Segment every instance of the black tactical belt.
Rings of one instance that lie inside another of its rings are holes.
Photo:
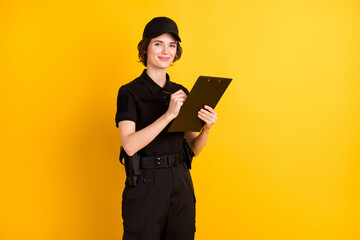
[[[184,152],[182,151],[174,154],[170,154],[161,156],[153,156],[141,157],[140,160],[140,168],[143,169],[165,168],[175,167],[180,165],[184,160]]]

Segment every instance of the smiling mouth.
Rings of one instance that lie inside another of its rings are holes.
[[[160,60],[165,61],[167,61],[171,58],[169,57],[159,57]]]

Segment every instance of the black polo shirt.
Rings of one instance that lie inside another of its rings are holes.
[[[167,111],[170,100],[170,93],[173,93],[181,89],[187,94],[189,93],[187,89],[181,85],[170,81],[170,76],[166,73],[166,82],[163,88],[153,81],[144,69],[141,76],[119,88],[117,100],[117,110],[115,118],[116,126],[117,128],[119,122],[125,120],[135,121],[136,125],[136,132],[146,127],[155,121]],[[168,133],[167,130],[170,124],[169,123],[164,129],[154,140],[138,152],[142,156],[156,156],[180,152],[183,148],[183,143],[184,133],[182,132]]]

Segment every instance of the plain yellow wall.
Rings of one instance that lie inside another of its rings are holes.
[[[0,107],[1,112],[0,219],[0,239],[102,240],[122,239],[121,196],[124,185],[124,171],[118,160],[120,137],[114,121],[118,87],[142,74],[143,66],[137,62],[137,46],[146,23],[156,16],[167,16],[177,21],[184,50],[181,60],[168,70],[172,80],[181,83],[190,89],[199,74],[229,77],[234,79],[217,108],[219,118],[201,155],[194,160],[192,173],[197,199],[197,240],[219,239],[276,240],[301,240],[305,239],[346,240],[360,239],[359,149],[360,145],[359,111],[360,49],[360,3],[356,1],[331,0],[217,1],[99,1],[1,1],[0,6]]]

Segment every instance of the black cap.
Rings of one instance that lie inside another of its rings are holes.
[[[176,24],[172,19],[165,17],[156,17],[151,20],[145,27],[143,34],[143,38],[146,37],[153,38],[158,36],[164,33],[169,33],[173,34],[176,39],[180,42],[181,42],[181,40],[178,33],[178,29]]]

